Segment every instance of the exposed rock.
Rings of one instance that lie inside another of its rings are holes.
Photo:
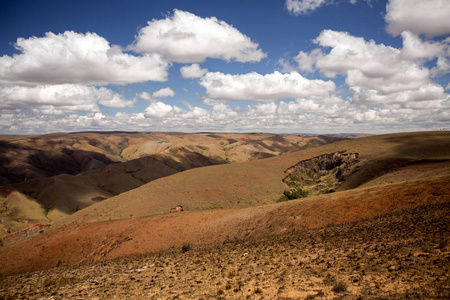
[[[290,188],[284,192],[284,200],[300,198],[312,195],[316,195],[334,192],[347,177],[358,170],[358,153],[333,152],[335,153],[325,154],[306,160],[301,161],[286,170],[286,176],[283,180]]]
[[[6,246],[8,244],[22,240],[29,236],[41,231],[50,226],[51,225],[45,224],[37,224],[28,227],[22,230],[4,235],[1,239],[0,242],[2,246]]]

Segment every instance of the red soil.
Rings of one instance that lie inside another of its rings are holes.
[[[284,203],[241,209],[186,211],[174,214],[166,214],[85,224],[82,219],[62,227],[5,247],[0,247],[0,276],[52,268],[63,265],[72,265],[112,259],[128,255],[159,251],[173,247],[180,247],[184,243],[199,245],[253,237],[262,237],[292,231],[363,220],[404,209],[450,201],[450,176],[433,178],[342,192],[296,200]]]

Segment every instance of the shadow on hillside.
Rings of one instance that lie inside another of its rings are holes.
[[[435,164],[438,170],[441,163],[450,161],[450,134],[443,132],[427,132],[423,133],[400,134],[393,136],[386,137],[384,141],[396,145],[388,152],[384,153],[380,153],[381,158],[376,157],[366,162],[363,168],[353,176],[349,178],[345,185],[345,189],[353,189],[365,183],[394,171],[411,166],[418,166],[428,164]],[[401,180],[407,180],[410,178],[404,178]]]
[[[450,132],[428,132],[421,134],[406,134],[397,136],[387,137],[385,141],[399,145],[395,148],[393,156],[401,156],[406,158],[423,159],[447,159],[450,155]]]

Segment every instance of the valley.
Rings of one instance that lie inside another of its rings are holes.
[[[449,231],[450,177],[450,134],[446,132],[419,132],[371,136],[353,139],[319,141],[317,137],[309,140],[310,145],[299,137],[276,136],[262,134],[233,147],[265,146],[264,155],[250,156],[244,150],[231,157],[231,147],[220,155],[205,154],[206,144],[199,143],[196,147],[158,145],[163,149],[158,155],[173,156],[179,167],[176,171],[164,173],[155,168],[156,176],[147,167],[151,161],[169,165],[168,160],[156,159],[154,154],[108,165],[76,174],[63,174],[29,180],[2,186],[2,220],[22,220],[11,207],[21,204],[23,215],[43,214],[47,219],[48,226],[29,236],[4,242],[0,250],[0,298],[58,299],[87,298],[94,299],[127,298],[172,299],[261,299],[265,298],[290,299],[388,299],[419,298],[446,299],[450,293],[448,270],[450,264]],[[93,200],[91,204],[65,211],[53,205],[55,219],[49,220],[43,199],[51,198],[59,181],[70,181],[73,187],[65,186],[66,207],[87,199]],[[135,187],[108,193],[86,192],[85,185],[102,190],[106,183],[119,186],[125,181],[123,176],[139,177],[141,169],[151,179]],[[189,165],[200,153],[208,162]],[[222,150],[225,143],[223,133],[215,147]],[[185,211],[168,213],[179,204]],[[281,147],[281,139],[290,141],[290,146]],[[46,180],[56,180],[54,184],[39,184]],[[148,153],[156,152],[153,142]],[[115,178],[112,166],[119,170]],[[128,146],[130,152],[135,153],[135,148]]]

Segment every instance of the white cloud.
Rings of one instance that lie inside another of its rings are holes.
[[[250,132],[263,130],[272,132],[289,133],[313,132],[317,133],[344,132],[361,132],[378,133],[393,132],[401,130],[406,131],[431,130],[446,127],[450,119],[450,99],[415,102],[403,102],[395,104],[383,101],[375,106],[362,105],[355,101],[344,100],[334,96],[333,100],[303,98],[290,101],[281,101],[266,103],[255,103],[244,108],[236,107],[232,108],[230,104],[222,103],[216,103],[206,109],[200,107],[190,106],[186,109],[159,102],[151,103],[144,112],[132,113],[119,112],[114,115],[103,114],[99,112],[89,113],[85,115],[67,114],[63,116],[55,115],[44,115],[32,111],[22,112],[11,110],[0,110],[0,131],[9,134],[31,134],[47,132],[66,131],[111,130],[144,131],[173,131],[196,132],[200,131],[233,132]]]
[[[155,92],[151,95],[147,92],[143,91],[143,92],[137,94],[137,96],[149,102],[159,102],[162,98],[171,97],[175,96],[175,93],[171,88],[167,87],[165,88],[163,88]]]
[[[412,101],[439,100],[445,97],[442,87],[431,83],[430,70],[422,64],[434,58],[438,55],[445,55],[448,48],[445,42],[424,42],[415,35],[409,32],[404,32],[402,36],[404,40],[404,49],[399,49],[381,44],[377,44],[372,40],[367,42],[362,38],[355,37],[345,32],[338,32],[330,30],[325,30],[314,41],[324,48],[332,48],[327,54],[320,48],[315,49],[309,53],[301,52],[295,58],[301,70],[310,72],[318,70],[328,77],[334,77],[338,75],[344,75],[347,83],[355,93],[354,100],[366,103],[379,103],[383,101],[398,102]],[[446,66],[443,62],[438,71],[442,72]]]
[[[180,67],[180,71],[183,78],[199,78],[201,77],[208,72],[208,69],[205,68],[203,69],[200,68],[199,64],[192,64],[192,65]]]
[[[300,15],[304,14],[308,14],[314,11],[326,3],[326,0],[286,0],[286,4],[285,2],[286,7],[290,13],[297,16]]]
[[[271,74],[262,75],[255,72],[239,75],[224,74],[219,72],[211,72],[206,74],[200,79],[200,83],[206,90],[208,97],[212,99],[229,100],[250,100],[273,101],[284,98],[313,97],[326,97],[335,90],[335,85],[332,81],[314,80],[306,79],[297,72],[293,72],[284,74],[276,71]]]
[[[290,13],[296,16],[309,14],[313,12],[319,8],[324,5],[330,5],[335,3],[335,1],[331,0],[286,0],[285,5],[285,6],[289,12]],[[352,4],[356,4],[358,0],[350,0],[348,1]],[[371,1],[373,0],[365,0],[366,3],[370,6],[372,6]]]
[[[157,99],[159,99],[168,97],[172,97],[176,94],[175,93],[171,88],[167,87],[165,88],[163,88],[157,91],[152,94],[152,98]]]
[[[403,41],[403,47],[401,51],[402,56],[407,59],[430,59],[441,56],[445,56],[448,48],[448,42],[440,42],[422,41],[419,36],[409,31],[405,31],[401,33]]]
[[[167,60],[182,63],[190,63],[201,62],[208,58],[214,58],[223,59],[228,61],[233,60],[240,62],[257,62],[267,56],[261,51],[257,43],[252,42],[250,38],[240,32],[232,26],[214,17],[208,18],[201,18],[191,13],[175,9],[173,15],[161,20],[153,20],[148,22],[148,25],[140,30],[135,42],[130,48],[141,53],[159,53]]]
[[[315,49],[308,53],[301,51],[299,53],[294,59],[298,63],[299,67],[302,71],[304,71],[312,73],[314,70],[314,65],[323,55],[322,51],[319,49]]]
[[[426,101],[445,101],[447,96],[444,92],[444,89],[439,85],[430,83],[422,86],[416,89],[392,93],[388,94],[384,94],[374,89],[369,89],[364,87],[358,86],[354,86],[351,88],[355,91],[353,99],[358,102],[366,104],[393,103],[410,103]],[[418,107],[424,107],[428,104],[422,103]]]
[[[46,33],[44,37],[19,38],[14,46],[22,53],[11,56],[3,55],[0,59],[0,84],[38,85],[43,84],[124,84],[136,82],[155,81],[166,81],[168,64],[157,54],[148,54],[141,56],[134,56],[123,52],[119,46],[110,46],[107,40],[94,33],[81,34],[69,30],[61,34]]]
[[[387,31],[395,36],[404,31],[408,30],[418,34],[425,34],[429,36],[436,36],[450,33],[450,24],[449,20],[450,12],[450,2],[447,0],[390,0],[386,6],[386,14],[385,19],[388,24]]]
[[[120,108],[129,107],[134,105],[134,101],[123,100],[122,96],[106,88],[102,87],[98,88],[89,86],[65,84],[63,85],[46,85],[30,86],[18,86],[12,85],[0,86],[0,108],[9,110],[29,108],[48,114],[59,114],[69,112],[77,112],[86,111],[99,112],[98,103],[107,107]]]
[[[144,113],[146,117],[155,118],[163,118],[167,116],[173,109],[173,107],[164,103],[159,101],[160,102],[155,102],[150,104],[146,109]]]
[[[142,91],[144,92],[137,93],[136,95],[144,100],[149,101],[149,102],[152,101],[152,97],[151,94],[147,93],[149,92]]]

